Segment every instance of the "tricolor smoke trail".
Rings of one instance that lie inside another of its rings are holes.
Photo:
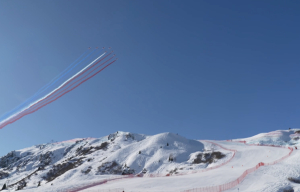
[[[59,81],[65,81],[63,77],[71,74],[75,67],[76,67],[81,63],[84,61],[87,61],[87,58],[96,50],[91,51],[91,53],[87,54],[89,50],[88,50],[84,53],[70,65],[62,72],[56,77],[49,82],[49,83],[44,86],[39,90],[31,97],[18,106],[12,110],[10,112],[6,113],[0,117],[0,121],[7,118],[12,115],[16,113],[15,112],[27,106],[31,103],[40,98],[43,93],[50,89],[51,89],[52,86],[58,86],[54,84],[58,82]],[[87,55],[82,59],[81,58],[85,55]],[[81,59],[80,61],[77,60]],[[86,66],[86,63],[85,64]]]
[[[113,51],[111,51],[108,55],[106,51],[98,56],[98,57],[91,62],[86,64],[87,58],[91,57],[90,55],[96,50],[94,50],[77,63],[77,61],[84,56],[86,52],[83,54],[74,62],[57,77],[38,91],[35,95],[10,112],[3,115],[0,119],[0,129],[18,120],[26,115],[30,114],[47,105],[51,103],[76,88],[80,85],[85,82],[99,73],[107,67],[116,61],[118,59],[114,59],[115,55],[110,56]],[[84,67],[74,74],[73,74],[72,70],[82,62],[86,62],[85,63]],[[61,80],[63,81],[60,85],[56,83]],[[65,76],[69,77],[68,79],[64,80]],[[45,92],[48,94],[43,94]]]

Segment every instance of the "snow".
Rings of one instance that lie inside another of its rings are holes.
[[[122,188],[126,191],[138,192],[147,191],[165,191],[181,191],[196,188],[220,185],[233,181],[242,175],[244,171],[255,166],[261,162],[268,163],[278,160],[289,153],[289,149],[269,146],[255,146],[247,144],[259,144],[288,146],[299,147],[298,128],[289,130],[279,130],[267,133],[262,133],[249,138],[235,139],[231,142],[225,141],[201,141],[191,140],[173,133],[163,133],[151,136],[119,131],[111,135],[100,138],[93,138],[77,139],[56,143],[34,146],[13,152],[15,159],[10,156],[2,157],[0,161],[4,166],[6,161],[10,161],[10,167],[0,167],[0,171],[9,172],[9,178],[0,179],[0,185],[6,183],[10,185],[25,178],[27,185],[23,191],[65,191],[89,185],[93,183],[115,178],[119,179],[82,190],[86,192],[91,191]],[[269,192],[281,192],[286,189],[293,189],[300,192],[300,185],[287,180],[289,176],[300,180],[300,153],[295,149],[291,156],[278,164],[262,167],[250,174],[238,185],[227,191],[239,191],[252,192],[256,191]],[[210,154],[217,150],[226,156],[220,159],[214,159],[212,163],[205,163],[193,164],[194,159],[200,154]],[[49,172],[59,170],[72,161],[73,168],[66,171],[48,182],[45,178]],[[125,178],[121,173],[132,173],[143,177]],[[217,145],[223,146],[228,149],[236,150],[234,157],[232,151],[225,150]],[[246,141],[247,145],[242,143],[235,141]],[[13,192],[17,185],[10,188]],[[29,179],[25,177],[32,174]],[[170,162],[170,157],[175,160]],[[43,167],[42,171],[37,169]],[[39,181],[41,186],[37,187]],[[36,170],[37,175],[33,174]],[[216,167],[215,169],[207,169]]]
[[[236,141],[241,140],[245,140],[247,143],[252,144],[250,143],[257,144],[269,144],[286,146],[295,145],[300,143],[300,140],[296,138],[299,137],[300,137],[300,134],[295,134],[295,130],[296,131],[300,130],[300,129],[293,129],[289,130],[280,130],[274,131],[267,133],[261,133],[252,137],[241,139],[233,139]]]
[[[268,147],[252,146],[247,146],[243,144],[236,143],[222,142],[216,142],[228,148],[237,150],[235,157],[232,161],[225,165],[217,169],[199,173],[180,176],[157,178],[140,178],[126,179],[118,181],[110,182],[104,185],[95,187],[90,189],[103,189],[116,188],[121,185],[126,191],[163,191],[167,190],[172,191],[181,191],[187,189],[193,189],[193,188],[210,186],[223,184],[234,180],[241,175],[245,170],[253,167],[263,160],[266,162],[270,162],[274,161],[278,159],[282,156],[288,154],[288,150],[281,148]]]

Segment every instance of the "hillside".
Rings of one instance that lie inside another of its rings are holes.
[[[94,181],[98,181],[105,178],[120,177],[123,175],[137,175],[145,177],[156,175],[162,177],[169,175],[184,174],[192,170],[194,171],[201,170],[218,165],[227,160],[232,156],[232,152],[221,149],[209,143],[190,140],[178,135],[171,133],[163,133],[152,136],[119,131],[101,138],[93,138],[77,139],[55,143],[43,144],[19,150],[13,151],[0,158],[0,185],[2,186],[6,183],[9,190],[44,191],[70,190],[76,186],[83,186]]]

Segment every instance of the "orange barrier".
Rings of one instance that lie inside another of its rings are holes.
[[[290,156],[293,151],[293,148],[289,147],[287,148],[290,150],[289,154],[285,155],[285,156],[273,162],[269,163],[265,163],[261,162],[256,165],[255,167],[248,169],[245,171],[244,171],[242,175],[235,180],[228,183],[222,184],[222,185],[206,187],[199,188],[186,190],[182,191],[183,192],[221,192],[232,188],[236,186],[242,182],[247,175],[257,170],[259,167],[269,165],[273,165],[279,162],[280,162]],[[284,148],[286,147],[271,145],[253,144],[248,144],[251,146],[267,146]],[[235,141],[238,142],[247,144],[246,143],[245,141]]]

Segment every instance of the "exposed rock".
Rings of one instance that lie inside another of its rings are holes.
[[[25,187],[26,187],[27,184],[26,181],[23,180],[19,182],[17,188],[17,190],[21,190]]]
[[[0,158],[0,167],[3,168],[9,168],[9,166],[16,162],[21,158],[19,156],[18,158],[15,151],[13,151],[4,156]]]
[[[106,150],[108,146],[108,142],[103,142],[100,146],[92,147],[94,146],[86,147],[82,146],[76,149],[76,155],[79,156],[90,154],[98,150]]]
[[[87,174],[91,171],[92,167],[90,166],[85,170],[80,171],[85,174]]]
[[[201,153],[197,154],[195,159],[193,160],[193,164],[205,163],[209,163],[209,164],[213,162],[214,162],[215,159],[220,159],[226,156],[220,152],[213,152],[211,153]]]
[[[112,162],[106,162],[102,164],[102,165],[98,167],[98,171],[97,174],[109,174],[124,175],[133,174],[136,172],[132,169],[130,169],[130,167],[125,166],[123,167],[114,161]]]
[[[80,159],[73,160],[60,164],[53,165],[53,166],[49,171],[49,172],[42,178],[49,182],[53,180],[59,176],[63,174],[69,170],[73,169],[77,167],[82,164],[82,158],[78,158]]]
[[[0,172],[0,179],[3,179],[9,176],[9,173],[1,171]]]
[[[53,155],[54,154],[50,151],[48,151],[44,154],[40,155],[39,159],[40,163],[40,166],[46,166],[50,164],[52,159],[51,158]]]

